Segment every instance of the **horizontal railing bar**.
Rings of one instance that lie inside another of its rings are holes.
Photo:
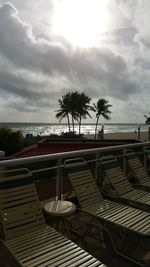
[[[53,166],[55,167],[44,168],[31,171],[33,175],[35,173],[43,172],[51,170],[56,170],[58,167],[59,166]],[[96,159],[91,159],[93,160],[88,160],[86,161],[87,163],[96,162]],[[64,168],[64,164],[60,165],[59,167]],[[5,172],[6,173],[9,171],[2,171],[3,174]],[[12,171],[11,169],[10,171]]]
[[[112,146],[100,148],[96,148],[81,150],[68,152],[64,152],[52,154],[28,157],[23,158],[15,159],[4,160],[0,161],[0,166],[4,166],[17,165],[34,162],[39,162],[57,159],[57,160],[60,159],[64,158],[73,157],[84,155],[89,155],[98,153],[103,152],[113,151],[125,149],[126,148],[141,147],[145,145],[150,145],[150,144],[149,140],[148,142],[144,142],[131,144],[127,145],[122,145]]]
[[[58,168],[58,166],[54,166],[54,167],[45,168],[34,170],[33,169],[32,174],[36,173],[41,172],[52,170],[54,170]]]
[[[34,170],[33,169],[32,174],[36,173],[43,172],[51,170],[56,170],[58,167],[59,166],[55,166],[53,167],[45,168]],[[86,160],[86,163],[89,163],[96,162],[96,159],[92,159],[90,160]],[[143,156],[144,152],[136,152],[137,155],[141,155],[142,154]],[[124,158],[124,155],[117,155],[117,158]],[[63,163],[60,167],[63,168],[64,168],[64,164]],[[3,172],[1,173],[6,173],[10,171],[1,171]],[[99,157],[98,161],[100,162],[101,160]],[[9,170],[11,171],[13,170]]]
[[[6,170],[1,170],[1,173],[5,174],[6,173],[11,173],[13,171],[20,171],[20,170],[23,171],[21,170],[29,171],[29,169],[27,168],[22,168],[18,169],[18,168],[15,170],[16,169]]]

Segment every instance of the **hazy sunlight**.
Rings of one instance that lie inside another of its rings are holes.
[[[99,34],[106,32],[108,30],[109,14],[107,8],[107,1],[97,0],[63,0],[55,3],[55,13],[53,21],[53,31],[58,34],[64,36],[72,45],[77,46],[87,47],[91,46],[95,44]]]

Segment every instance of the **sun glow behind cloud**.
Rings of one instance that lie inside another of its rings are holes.
[[[107,0],[103,1],[104,0],[63,0],[55,2],[55,6],[54,10],[55,12],[52,23],[52,29],[54,33],[62,36],[73,45],[75,46],[88,47],[93,46],[97,42],[99,34],[106,32],[109,28],[109,13],[107,7]]]

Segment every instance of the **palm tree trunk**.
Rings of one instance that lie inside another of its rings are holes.
[[[72,121],[73,133],[74,131],[74,118],[72,114]]]
[[[81,128],[81,117],[80,115],[79,122],[79,134],[80,136]]]
[[[69,131],[70,133],[70,124],[69,115],[67,113],[67,118]]]
[[[96,138],[97,132],[97,128],[99,120],[99,117],[101,116],[97,116],[96,124],[95,129],[95,140]]]

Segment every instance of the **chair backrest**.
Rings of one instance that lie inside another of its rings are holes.
[[[3,227],[4,239],[7,240],[17,237],[36,230],[44,226],[44,220],[38,197],[32,175],[29,171],[23,175],[22,173],[21,178],[16,176],[11,177],[0,180],[0,210],[1,222]]]
[[[117,158],[112,155],[110,156],[102,157],[101,160],[102,167],[104,171],[105,177],[107,177],[110,182],[115,190],[118,194],[118,195],[122,195],[131,191],[134,189],[133,187],[128,180],[124,174],[120,166],[119,165]]]
[[[131,170],[135,176],[135,177],[137,180],[139,184],[143,185],[148,182],[150,183],[150,176],[149,178],[148,174],[145,169],[140,160],[134,151],[134,150],[129,149],[131,150],[124,150],[124,155],[126,159]]]
[[[103,201],[103,198],[97,186],[93,176],[86,162],[83,158],[75,158],[73,159],[65,160],[64,165],[73,188],[79,201],[81,208],[86,208],[90,205],[94,205]]]

